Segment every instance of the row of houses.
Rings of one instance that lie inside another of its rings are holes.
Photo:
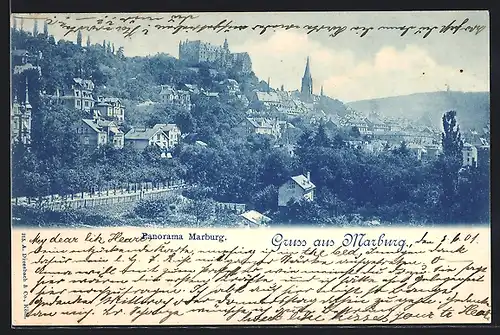
[[[50,99],[52,103],[65,106],[66,108],[79,110],[85,112],[90,115],[96,113],[108,120],[113,121],[120,125],[124,123],[125,119],[125,108],[120,99],[113,97],[98,96],[94,98],[95,85],[92,80],[77,78],[73,78],[71,83],[62,89],[57,88],[55,94],[51,95],[45,95]]]
[[[116,148],[123,148],[126,143],[130,143],[136,150],[142,150],[149,146],[154,146],[167,151],[175,147],[179,142],[181,138],[181,132],[178,126],[174,124],[156,124],[153,128],[141,127],[133,128],[126,133],[123,132],[115,121],[106,120],[97,115],[92,119],[82,119],[80,125],[76,128],[76,132],[80,140],[81,144],[92,147],[96,147],[109,144]]]
[[[282,140],[286,143],[295,143],[303,132],[291,123],[285,120],[280,120],[277,118],[253,117],[246,117],[241,123],[239,127],[240,132],[244,137],[253,134],[259,134],[271,136],[278,140]]]

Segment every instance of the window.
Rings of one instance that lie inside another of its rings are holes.
[[[157,134],[157,139],[159,142],[161,138],[161,134]]]
[[[80,105],[80,100],[76,100],[76,106],[79,107],[80,107],[81,103]]]
[[[80,96],[80,92],[79,91],[75,91],[75,94],[78,98]]]
[[[84,102],[86,108],[87,107],[89,106],[89,102],[87,101]]]

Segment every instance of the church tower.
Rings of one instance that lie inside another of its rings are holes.
[[[304,75],[302,79],[301,89],[301,93],[304,99],[309,99],[312,97],[313,88],[312,75],[311,77],[310,66],[309,57],[307,57],[306,65]]]

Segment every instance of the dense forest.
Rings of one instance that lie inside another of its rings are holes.
[[[122,49],[114,50],[114,46],[106,42],[85,47],[78,43],[58,41],[44,34],[35,37],[15,30],[12,34],[12,47],[41,55],[38,61],[42,72],[40,79],[35,73],[29,73],[30,101],[33,107],[32,144],[30,148],[17,143],[12,146],[12,183],[14,196],[37,196],[49,194],[69,194],[133,182],[163,182],[175,179],[182,179],[194,186],[191,196],[209,200],[247,203],[248,207],[264,212],[279,221],[316,222],[333,223],[337,217],[356,214],[366,219],[374,218],[391,222],[487,222],[489,218],[489,161],[481,161],[478,167],[461,168],[461,148],[463,144],[454,111],[443,115],[443,153],[437,160],[419,161],[403,143],[397,148],[374,154],[349,146],[346,141],[354,135],[342,129],[330,129],[321,124],[312,126],[306,120],[294,119],[294,124],[303,130],[294,157],[275,145],[272,138],[262,135],[241,136],[234,130],[245,117],[245,107],[240,101],[221,94],[219,99],[210,99],[201,95],[191,97],[194,107],[189,111],[161,105],[146,111],[137,110],[138,101],[157,100],[158,85],[165,84],[177,86],[183,83],[193,83],[212,91],[219,91],[218,83],[228,78],[236,79],[244,93],[267,85],[252,74],[244,76],[237,73],[219,72],[213,77],[207,64],[201,64],[197,72],[177,59],[163,54],[146,57],[124,57]],[[171,159],[161,158],[157,148],[149,147],[140,153],[127,145],[122,150],[106,146],[91,150],[80,145],[73,128],[81,118],[80,112],[53,105],[46,96],[69,82],[74,77],[89,77],[96,85],[98,93],[117,97],[126,102],[126,122],[135,124],[178,123],[183,133],[193,134],[208,145],[203,147],[188,140],[177,146]],[[284,211],[277,208],[277,189],[288,177],[309,171],[313,182],[316,186],[316,199],[312,202],[293,203]],[[15,90],[23,86],[24,78],[13,76]]]

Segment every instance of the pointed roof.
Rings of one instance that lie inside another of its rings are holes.
[[[26,77],[26,90],[25,94],[26,94],[25,100],[25,104],[26,108],[32,108],[32,107],[29,101],[28,83],[28,79]]]
[[[304,75],[305,78],[309,78],[311,77],[310,68],[310,59],[308,55],[306,62],[306,65]]]

